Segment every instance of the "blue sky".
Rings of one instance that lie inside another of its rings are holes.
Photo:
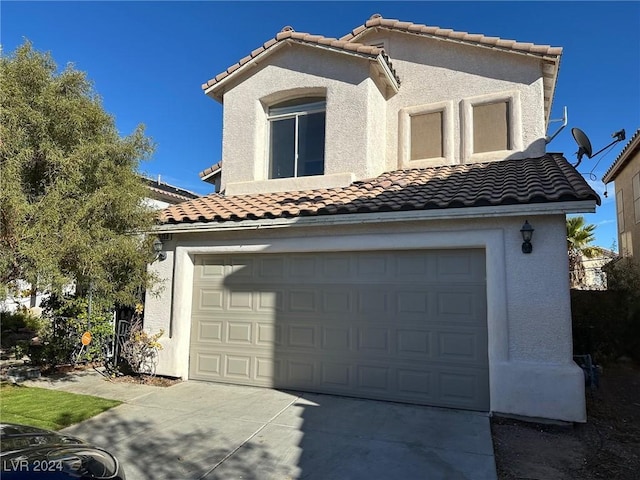
[[[211,193],[211,186],[199,180],[198,173],[221,159],[222,106],[202,93],[201,85],[274,36],[287,24],[296,30],[338,38],[365,22],[374,13],[406,21],[564,48],[551,118],[561,118],[563,105],[568,107],[569,125],[548,147],[548,151],[561,152],[573,163],[577,149],[569,129],[576,126],[587,132],[596,151],[610,142],[612,133],[624,127],[629,138],[640,125],[640,2],[267,2],[17,2],[4,0],[0,8],[0,40],[4,54],[9,54],[28,37],[39,51],[50,51],[60,68],[70,62],[88,74],[102,98],[105,109],[114,116],[121,134],[126,135],[142,122],[158,147],[151,161],[143,163],[140,170],[154,177],[160,174],[164,181],[202,194]],[[597,225],[597,245],[610,248],[616,240],[615,203],[611,184],[608,198],[602,197],[603,205],[586,220]],[[584,161],[579,169],[601,195],[604,190],[601,178],[627,141],[594,159]],[[551,124],[551,133],[559,124]]]

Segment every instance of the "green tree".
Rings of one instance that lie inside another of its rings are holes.
[[[585,276],[584,266],[582,262],[582,257],[592,258],[602,253],[602,249],[591,244],[595,239],[594,233],[596,225],[590,224],[586,224],[584,217],[580,216],[572,217],[566,219],[567,236],[567,246],[569,258],[569,266],[571,287],[575,287],[579,286],[584,282]]]
[[[153,212],[142,203],[146,190],[137,173],[139,162],[151,156],[153,146],[141,125],[125,138],[119,135],[113,117],[107,113],[86,74],[70,65],[59,71],[50,54],[36,51],[28,41],[9,55],[0,54],[0,277],[3,288],[8,288],[20,278],[39,288],[59,293],[72,282],[83,292],[90,284],[95,296],[107,301],[132,305],[147,281],[146,265],[152,255],[148,239],[139,233],[149,230],[153,223]]]

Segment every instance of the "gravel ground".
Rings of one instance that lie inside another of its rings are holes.
[[[631,364],[619,364],[605,369],[600,379],[600,387],[596,390],[587,390],[587,424],[551,425],[524,422],[496,417],[492,418],[492,431],[499,480],[562,480],[569,479],[592,480],[598,479],[617,480],[637,480],[640,476],[640,368]]]

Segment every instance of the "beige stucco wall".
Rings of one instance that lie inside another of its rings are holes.
[[[387,167],[392,170],[399,165],[398,153],[402,146],[398,137],[398,115],[402,108],[452,101],[451,142],[453,146],[453,163],[463,163],[476,159],[465,158],[465,149],[469,149],[470,120],[464,118],[465,101],[479,99],[496,94],[505,98],[515,95],[519,96],[514,128],[520,137],[517,148],[511,152],[505,152],[492,156],[481,156],[477,161],[499,160],[508,157],[514,158],[535,157],[545,154],[545,142],[544,102],[541,61],[535,58],[450,42],[392,32],[377,33],[373,32],[360,40],[373,43],[385,39],[389,55],[402,82],[399,92],[387,101]]]
[[[445,142],[450,153],[442,163],[461,163],[541,156],[545,153],[545,132],[542,66],[538,58],[416,36],[390,32],[383,35],[374,33],[362,40],[369,42],[385,39],[392,63],[401,80],[399,92],[386,99],[370,75],[370,60],[310,46],[294,45],[282,47],[225,88],[224,100],[223,156],[225,164],[222,176],[222,188],[231,194],[345,186],[352,180],[367,179],[393,169],[431,166],[433,162],[402,163],[402,151],[408,147],[399,134],[403,109],[448,104]],[[316,92],[327,97],[325,176],[291,179],[268,180],[268,124],[265,111],[270,102]],[[474,103],[509,99],[511,107],[513,150],[472,155],[472,107]]]
[[[486,250],[487,272],[487,293],[491,410],[495,412],[578,421],[585,421],[583,372],[573,363],[567,256],[564,248],[566,232],[564,215],[526,216],[535,229],[532,254],[526,255],[521,252],[521,235],[519,231],[524,221],[524,216],[450,220],[430,220],[359,225],[295,227],[246,231],[173,235],[172,242],[166,244],[169,255],[165,261],[152,264],[157,273],[167,279],[174,275],[175,283],[162,296],[148,297],[145,314],[145,327],[153,332],[161,328],[173,335],[163,337],[164,350],[160,351],[159,374],[187,378],[191,321],[190,317],[194,258],[198,254],[266,252],[323,251],[344,251],[482,247]]]
[[[383,95],[369,75],[369,60],[302,45],[291,45],[273,54],[243,81],[226,92],[224,96],[224,111],[222,188],[228,194],[233,194],[345,186],[351,183],[354,178],[372,178],[384,171],[385,160],[380,138],[384,138],[385,116]],[[267,110],[269,105],[285,99],[305,95],[326,95],[325,176],[288,179],[268,180],[268,165],[269,159]]]
[[[622,192],[622,196],[624,223],[623,228],[618,223],[618,247],[621,255],[626,256],[633,256],[637,258],[640,256],[640,222],[636,222],[634,206],[634,195],[632,181],[633,177],[640,172],[640,150],[634,154],[634,155],[624,166],[617,175],[614,182],[616,197]],[[627,251],[623,251],[623,245],[628,244],[630,240],[631,248],[627,247]],[[627,235],[627,239],[624,243],[622,235]]]

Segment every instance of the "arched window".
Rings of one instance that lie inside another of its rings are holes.
[[[272,106],[268,109],[270,153],[269,178],[285,178],[320,175],[324,174],[325,126],[326,101],[324,97],[307,97],[284,101]]]

